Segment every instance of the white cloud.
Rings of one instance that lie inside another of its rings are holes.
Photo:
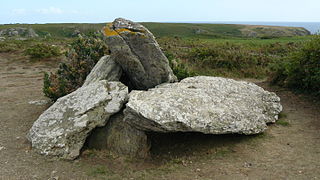
[[[44,8],[36,10],[36,12],[43,14],[60,14],[64,13],[63,10],[62,10],[59,8],[54,7],[50,7],[48,8]]]
[[[12,13],[16,15],[21,15],[26,14],[27,10],[25,9],[14,9],[13,8]]]

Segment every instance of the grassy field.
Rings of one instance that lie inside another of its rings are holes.
[[[282,34],[282,37],[265,36],[262,29],[274,29],[278,31],[287,32],[296,28],[282,27],[237,25],[211,24],[197,24],[175,23],[141,23],[145,26],[157,37],[158,42],[170,61],[174,71],[180,79],[190,76],[197,75],[204,75],[219,76],[235,78],[265,78],[269,76],[273,73],[270,67],[301,47],[305,42],[310,40],[313,36],[294,36],[290,37],[290,34]],[[102,29],[106,23],[94,24],[83,24],[23,24],[1,25],[0,29],[18,27],[29,27],[34,29],[40,36],[40,38],[23,41],[11,40],[10,39],[0,43],[0,52],[20,52],[24,55],[33,47],[40,49],[40,44],[58,46],[62,52],[68,51],[71,42],[75,40],[77,36],[75,31],[79,31],[84,34],[91,34]],[[259,37],[253,38],[245,37],[242,31],[250,29],[259,29],[255,32],[260,33]],[[58,57],[57,61],[64,58]]]
[[[173,37],[194,38],[202,38],[206,39],[207,38],[228,37],[232,36],[233,37],[241,37],[242,35],[240,29],[244,27],[243,25],[236,25],[214,24],[197,24],[175,23],[143,23],[146,27],[158,37]]]
[[[203,24],[181,23],[154,23],[146,22],[142,24],[150,30],[157,37],[169,37],[192,38],[201,38],[206,39],[219,38],[242,37],[247,37],[246,32],[255,32],[257,35],[257,37],[266,37],[273,36],[277,37],[288,36],[293,36],[292,32],[296,30],[301,30],[301,28],[285,27],[261,26],[244,25],[224,24]],[[8,24],[0,26],[0,30],[3,29],[17,27],[23,27],[32,28],[41,36],[45,36],[49,34],[54,37],[58,38],[65,37],[70,37],[74,34],[75,30],[79,30],[80,32],[84,34],[101,30],[106,23],[89,24],[87,23],[66,23],[62,24]],[[278,35],[271,35],[266,32],[282,32]],[[262,27],[267,28],[266,30],[260,28]]]

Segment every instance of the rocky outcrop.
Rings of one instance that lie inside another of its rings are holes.
[[[39,35],[31,28],[27,28],[17,27],[15,28],[11,28],[0,30],[0,36],[9,37],[17,37],[32,38],[39,37]]]
[[[148,91],[132,91],[125,110],[125,120],[137,128],[144,131],[163,132],[199,132],[207,134],[226,134],[230,133],[247,134],[257,134],[263,132],[267,127],[267,123],[276,121],[282,109],[280,102],[280,98],[274,94],[266,91],[254,84],[247,82],[215,77],[207,77],[201,76],[184,79],[180,83],[164,84]]]
[[[113,23],[106,26],[104,30],[104,33],[106,37],[106,42],[111,50],[111,56],[121,67],[132,85],[131,89],[145,90],[166,82],[173,82],[177,80],[170,67],[168,60],[161,50],[159,46],[151,32],[143,26],[137,23],[120,18],[118,18]]]
[[[119,82],[115,82],[99,81],[83,87],[70,94],[58,99],[54,104],[41,115],[31,128],[27,137],[32,144],[33,148],[40,153],[46,155],[59,157],[65,159],[73,159],[77,157],[90,131],[96,127],[105,126],[110,116],[120,111],[123,105],[127,100],[128,90],[126,86]]]
[[[112,59],[108,55],[101,58],[91,71],[89,75],[87,77],[83,85],[84,86],[86,86],[92,83],[97,82],[101,80],[114,81],[119,81],[122,75],[122,70],[120,66]]]

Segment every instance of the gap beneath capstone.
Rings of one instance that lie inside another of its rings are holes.
[[[234,147],[238,144],[243,142],[247,142],[261,135],[249,135],[231,134],[219,135],[205,134],[197,132],[184,132],[166,133],[162,133],[148,132],[147,135],[151,142],[151,157],[154,159],[162,159],[167,160],[185,157],[190,157],[193,155],[206,155],[210,154],[214,155],[218,155],[235,152]]]
[[[114,118],[110,118],[111,121],[104,127],[95,128],[88,137],[83,149],[84,150],[107,150],[119,156],[134,158],[153,159],[157,161],[167,161],[167,160],[185,157],[189,157],[193,155],[207,155],[218,156],[225,155],[229,153],[235,152],[234,147],[238,144],[244,142],[249,142],[250,140],[263,135],[264,134],[256,135],[247,135],[233,134],[217,135],[205,134],[197,132],[180,132],[168,133],[144,132],[137,137],[135,143],[130,142],[130,144],[120,143],[127,140],[126,138],[118,139],[118,143],[114,143],[115,138],[112,138],[111,149],[110,148],[110,142],[107,142],[108,138],[108,130],[110,130],[110,124],[114,123]],[[125,128],[121,127],[122,128],[116,127],[117,131],[116,133],[125,133]],[[117,120],[119,121],[119,117],[124,115],[115,114]]]

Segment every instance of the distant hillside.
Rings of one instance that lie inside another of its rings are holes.
[[[244,28],[240,29],[242,33],[242,35],[249,37],[275,37],[294,36],[302,36],[309,35],[312,33],[310,32],[304,28],[300,27],[289,27],[277,26],[273,26],[253,25],[246,25]]]
[[[221,24],[198,24],[176,23],[141,23],[144,25],[157,36],[170,36],[193,37],[219,37],[224,36],[231,37],[229,36],[236,37],[282,37],[301,36],[310,35],[310,32],[304,28],[296,27],[269,26],[245,25]]]
[[[308,35],[311,33],[309,31],[303,28],[290,27],[270,26],[243,25],[221,24],[201,24],[179,23],[149,23],[141,23],[145,26],[157,37],[172,36],[194,38],[207,38],[230,37],[270,38],[274,37],[278,37],[301,36]],[[102,29],[105,23],[95,24],[83,24],[70,23],[68,24],[20,24],[0,25],[0,30],[2,29],[15,28],[19,27],[24,28],[30,28],[34,29],[37,34],[42,37],[46,36],[59,37],[71,37],[76,36],[78,32],[85,33],[94,32]]]

